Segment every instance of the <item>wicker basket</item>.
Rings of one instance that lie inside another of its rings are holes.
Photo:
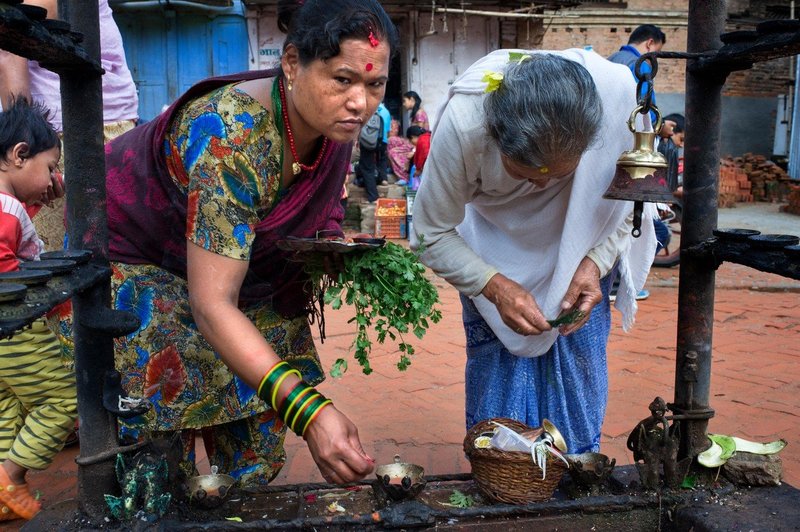
[[[479,422],[468,431],[464,441],[464,450],[471,464],[472,475],[481,490],[490,498],[496,501],[514,504],[524,504],[549,500],[567,468],[565,464],[548,453],[546,469],[546,477],[542,480],[542,471],[535,463],[529,453],[523,452],[505,451],[489,448],[475,448],[474,440],[483,433],[493,431],[496,426],[492,421],[500,423],[518,432],[532,429],[516,420],[505,418],[496,418]]]

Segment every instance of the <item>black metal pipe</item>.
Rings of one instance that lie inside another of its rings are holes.
[[[711,238],[717,223],[719,159],[721,127],[721,91],[727,74],[723,72],[692,72],[690,59],[686,71],[686,139],[681,248],[685,249]],[[678,411],[708,410],[711,372],[715,269],[709,268],[707,262],[689,253],[685,258],[682,252],[679,284],[677,346],[674,405]],[[690,0],[687,50],[690,54],[720,49],[722,44],[718,37],[724,30],[727,3],[723,0]],[[681,420],[681,457],[696,455],[707,447],[707,419]]]
[[[96,262],[107,265],[108,245],[106,210],[105,165],[103,143],[103,112],[101,75],[92,72],[60,71],[64,132],[64,144],[69,244],[71,248],[92,250]],[[109,448],[116,447],[116,421],[102,405],[103,377],[106,371],[114,368],[113,339],[110,335],[101,333],[90,326],[91,320],[82,318],[91,316],[93,310],[100,306],[108,307],[110,300],[110,280],[106,278],[73,298],[74,319],[75,361],[80,425],[81,455],[94,456]],[[106,512],[103,495],[119,492],[112,461],[92,465],[80,465],[78,472],[78,494],[80,509],[91,518],[101,519]],[[100,61],[100,45],[98,3],[84,0],[67,0],[61,3],[62,15],[74,29],[84,35],[84,46],[90,58]]]

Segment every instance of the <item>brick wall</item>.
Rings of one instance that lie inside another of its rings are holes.
[[[640,24],[616,24],[610,21],[606,25],[588,26],[581,26],[577,19],[573,24],[562,26],[552,26],[545,31],[540,48],[545,49],[561,49],[591,45],[598,54],[607,57],[616,51],[623,45],[627,43],[631,31]],[[656,77],[655,90],[661,93],[683,93],[685,85],[685,62],[681,60],[670,60],[664,59],[659,62],[659,69]],[[686,50],[687,27],[663,27],[668,40],[663,50]]]
[[[751,97],[763,97],[776,96],[789,93],[793,77],[789,70],[791,62],[791,58],[781,58],[775,60],[757,63],[750,70],[730,73],[724,87],[723,95],[728,96]]]
[[[629,0],[626,8],[594,7],[590,2],[574,10],[579,18],[559,18],[540,20],[535,22],[519,21],[516,29],[518,46],[527,48],[552,49],[592,46],[597,53],[606,57],[627,43],[631,31],[641,24],[649,23],[659,25],[667,37],[665,51],[685,51],[687,46],[688,0]],[[722,95],[736,97],[771,97],[787,93],[792,76],[790,72],[791,58],[785,58],[756,64],[752,69],[732,73],[728,78]],[[774,12],[776,8],[766,0],[728,0],[730,19],[725,31],[731,31],[754,28],[760,18],[783,14]],[[661,59],[654,89],[659,93],[672,93],[681,94],[685,92],[685,61]]]

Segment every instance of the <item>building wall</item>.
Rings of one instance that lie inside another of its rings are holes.
[[[626,8],[592,9],[591,5],[585,5],[575,10],[579,17],[545,20],[528,41],[524,39],[531,32],[522,32],[522,23],[517,23],[517,34],[522,42],[532,48],[553,49],[590,46],[601,55],[608,56],[626,43],[633,28],[646,23],[658,25],[667,35],[664,51],[685,51],[687,46],[688,26],[688,0],[629,0]],[[760,153],[768,156],[772,154],[778,96],[789,94],[792,77],[790,71],[794,62],[790,57],[756,64],[750,69],[730,74],[723,89],[721,150],[723,154],[739,155],[746,152]],[[655,82],[658,106],[664,115],[675,112],[684,113],[685,103],[685,60],[661,59]],[[750,15],[765,16],[758,0],[729,0],[728,8],[731,15],[726,31],[754,29],[754,20]]]
[[[401,33],[400,59],[391,72],[396,84],[391,90],[400,94],[408,90],[416,90],[423,99],[423,105],[432,119],[453,80],[477,59],[495,48],[560,49],[591,46],[599,55],[608,56],[627,43],[631,31],[641,24],[649,23],[659,25],[667,36],[666,51],[686,51],[688,0],[628,0],[626,7],[595,7],[587,3],[564,16],[542,19],[506,19],[474,16],[464,17],[459,14],[437,15],[431,24],[430,11],[391,13]],[[771,155],[778,95],[789,93],[791,59],[781,59],[758,64],[746,71],[731,73],[723,90],[722,153],[740,154],[747,151]],[[252,55],[251,68],[265,68],[278,63],[284,36],[277,30],[274,8],[248,8]],[[661,59],[654,84],[662,114],[684,111],[685,91],[685,60]],[[753,24],[735,14],[749,12],[755,0],[729,0],[728,7],[733,15],[727,31],[752,28]],[[432,25],[435,33],[429,33]]]

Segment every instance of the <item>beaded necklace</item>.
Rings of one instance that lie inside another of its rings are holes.
[[[277,83],[273,83],[272,98],[277,111],[282,117],[283,126],[292,156],[294,160],[292,164],[292,171],[295,176],[302,171],[311,172],[317,169],[327,149],[329,141],[328,137],[323,137],[323,142],[315,161],[310,165],[306,165],[300,162],[296,149],[295,142],[288,115],[283,78],[279,76]],[[275,89],[277,84],[277,92]],[[276,91],[278,96],[276,99]]]

